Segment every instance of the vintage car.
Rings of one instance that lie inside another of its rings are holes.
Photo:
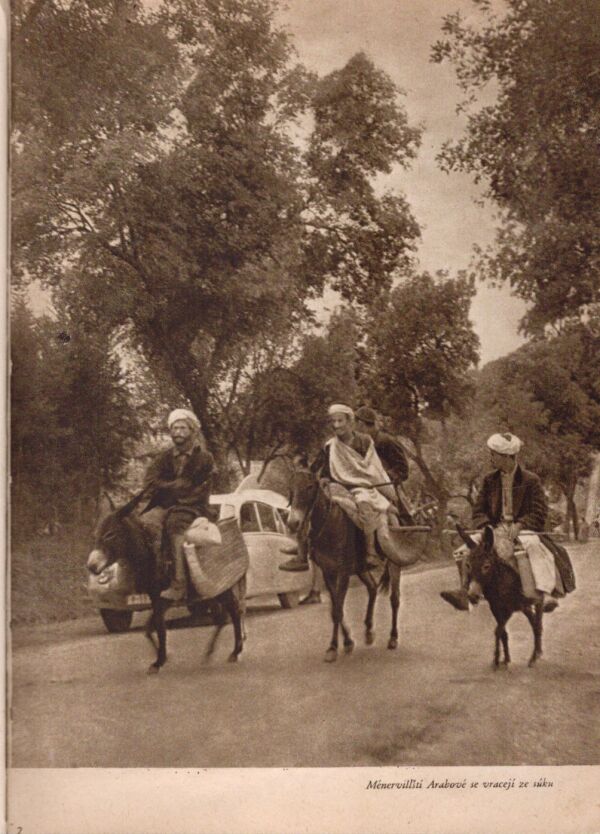
[[[288,534],[285,523],[288,510],[288,502],[284,497],[273,491],[261,489],[245,489],[234,493],[211,496],[210,502],[217,510],[219,520],[235,518],[241,530],[249,555],[249,568],[247,574],[247,599],[277,595],[282,608],[291,608],[298,604],[300,596],[310,589],[311,580],[309,572],[293,573],[279,570],[279,565],[291,557],[281,552],[281,548],[291,545],[295,542]],[[123,594],[113,590],[120,585],[118,572],[123,572],[126,568],[118,562],[110,566],[97,577],[89,575],[88,592],[93,605],[98,608],[108,632],[124,632],[130,627],[134,611],[150,610],[150,600],[146,594]],[[204,614],[207,609],[206,603],[193,597],[180,602],[180,606],[187,607],[193,615]],[[127,577],[123,577],[123,585],[127,585]]]

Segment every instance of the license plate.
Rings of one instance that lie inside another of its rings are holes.
[[[148,595],[144,594],[131,594],[127,596],[127,605],[150,605],[150,599]]]

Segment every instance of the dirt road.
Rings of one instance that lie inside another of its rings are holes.
[[[545,619],[544,657],[533,671],[526,667],[533,637],[522,614],[509,623],[513,663],[509,671],[492,671],[493,620],[486,603],[468,614],[456,612],[439,598],[439,591],[456,583],[453,567],[403,576],[400,645],[396,652],[385,649],[389,627],[389,601],[383,597],[377,601],[375,646],[365,647],[361,631],[367,594],[359,587],[350,589],[346,616],[357,644],[354,653],[328,665],[322,660],[331,629],[327,604],[284,611],[274,605],[250,609],[246,648],[238,665],[225,662],[233,641],[230,626],[223,633],[215,657],[207,666],[201,660],[212,629],[208,627],[172,628],[169,632],[169,662],[159,676],[145,676],[151,653],[139,629],[124,635],[106,635],[97,619],[15,631],[12,666],[12,765],[18,767],[188,767],[257,766],[598,764],[600,760],[599,708],[600,694],[600,544],[572,547],[579,588]]]

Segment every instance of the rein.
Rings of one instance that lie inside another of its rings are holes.
[[[333,503],[330,497],[326,496],[327,500],[327,510],[325,518],[322,524],[320,530],[313,536],[312,534],[310,537],[311,542],[313,545],[319,539],[323,532],[326,526],[330,513],[331,508]],[[313,503],[310,509],[311,513],[313,511],[319,496],[319,491],[324,492],[318,487]]]
[[[319,492],[323,492],[317,483],[317,488],[315,492],[315,497],[305,513],[300,524],[299,533],[302,531],[309,521],[317,502],[319,496]],[[327,512],[324,521],[319,531],[314,536],[310,532],[307,536],[310,540],[311,544],[313,544],[320,538],[327,523],[332,505],[332,501],[328,497]]]

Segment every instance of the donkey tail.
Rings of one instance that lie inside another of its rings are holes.
[[[386,564],[384,570],[378,584],[378,589],[384,594],[389,593],[390,589],[390,574],[389,565],[386,561]]]

